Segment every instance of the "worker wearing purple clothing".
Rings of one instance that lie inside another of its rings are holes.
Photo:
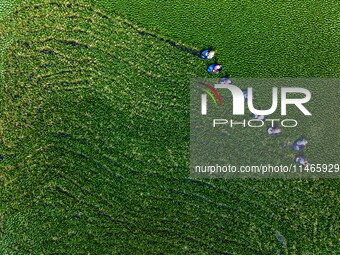
[[[222,71],[222,65],[218,64],[214,64],[210,65],[207,69],[207,72],[212,73],[220,73],[218,72]]]

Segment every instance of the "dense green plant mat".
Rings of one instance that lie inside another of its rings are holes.
[[[336,48],[340,43],[338,19],[339,8],[339,0],[326,0],[322,1],[308,0],[299,1],[293,0],[271,0],[267,1],[239,0],[234,1],[226,0],[210,0],[206,1],[190,0],[157,0],[99,1],[92,0],[109,12],[113,14],[117,12],[132,21],[141,24],[150,30],[167,35],[177,40],[192,43],[198,47],[203,48],[211,46],[218,49],[218,59],[233,77],[247,77],[339,77],[339,66],[338,62],[339,52]]]
[[[5,1],[1,1],[0,6],[0,20],[4,18],[7,14],[8,15],[11,10],[13,6],[13,2],[15,1],[7,0],[3,0]]]
[[[204,70],[206,63],[195,56],[202,43],[185,38],[185,43],[164,37],[154,31],[146,31],[117,15],[107,5],[78,1],[28,1],[19,5],[1,25],[1,43],[13,41],[4,55],[4,76],[1,81],[0,152],[4,157],[0,162],[0,254],[177,254],[186,253],[209,254],[335,254],[338,249],[339,180],[193,180],[189,178],[189,78],[205,76]],[[313,70],[318,70],[320,76],[335,77],[339,74],[332,71],[336,61],[330,44],[323,59],[329,61],[329,65],[318,68],[309,67],[303,74],[311,75]],[[234,75],[247,75],[249,71],[259,66],[255,61],[247,66],[240,65]],[[336,155],[336,147],[331,147],[331,155]],[[273,67],[273,74],[279,74],[279,70]],[[321,89],[318,93],[322,98],[325,92]],[[334,116],[325,116],[326,121]],[[333,43],[333,33],[329,39]],[[205,38],[206,45],[211,41]],[[313,109],[320,107],[318,102]]]

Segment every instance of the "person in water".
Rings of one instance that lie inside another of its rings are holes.
[[[243,95],[246,102],[248,99],[248,91],[246,90],[242,90]]]
[[[267,117],[266,115],[261,115],[251,114],[251,116],[253,119],[265,121]]]
[[[301,138],[297,140],[296,140],[293,145],[293,149],[297,151],[302,151],[304,149],[308,142],[307,141],[305,138]]]
[[[221,77],[218,81],[219,84],[232,84],[232,82],[230,78],[224,77],[222,79]]]
[[[214,57],[215,53],[213,50],[207,49],[205,51],[204,49],[201,53],[200,57],[203,59],[212,59]]]
[[[295,163],[301,166],[307,166],[309,164],[307,160],[304,156],[300,155],[295,158]]]
[[[214,64],[210,65],[207,69],[207,72],[212,73],[220,73],[218,72],[222,71],[222,65],[218,64]]]
[[[280,132],[281,134],[281,129],[275,126],[271,127],[267,130],[268,134],[274,137],[278,135]]]

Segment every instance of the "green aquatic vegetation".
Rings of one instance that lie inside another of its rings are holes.
[[[207,76],[205,70],[207,63],[196,57],[203,43],[186,38],[181,41],[170,35],[165,36],[152,29],[145,29],[111,12],[109,8],[83,1],[58,1],[27,1],[19,5],[0,27],[5,38],[12,38],[12,43],[4,57],[4,77],[1,83],[0,150],[3,158],[0,162],[0,254],[133,254],[158,253],[179,254],[183,253],[210,254],[228,253],[235,254],[335,254],[338,238],[336,233],[338,209],[335,202],[338,198],[339,181],[335,180],[196,180],[189,178],[189,78]],[[279,141],[267,137],[260,131],[254,134],[249,131],[242,133],[233,130],[232,134],[240,143],[231,145],[230,159],[243,162],[242,156],[253,154],[255,141],[261,140],[256,157],[263,154],[274,160],[290,163],[294,157],[294,152],[278,147]],[[323,119],[324,123],[320,126],[313,125],[312,120],[302,120],[301,127],[290,133],[284,133],[280,139],[293,140],[298,135],[306,133],[320,146],[325,146],[319,136],[332,141],[322,127],[336,127],[332,107],[324,114],[320,111],[328,100],[322,99],[310,102],[316,120]],[[312,145],[307,149],[311,159],[315,161],[338,155],[336,149],[315,154],[321,150]],[[257,62],[249,62],[247,67],[236,62],[230,66],[233,77],[257,69]],[[327,92],[321,88],[313,87],[315,98],[326,98]],[[328,74],[328,69],[320,68],[320,74]],[[220,60],[226,61],[224,54],[219,50]],[[330,100],[336,102],[337,93],[333,93]],[[268,154],[268,146],[276,148]],[[195,27],[195,22],[186,29]],[[293,116],[298,116],[298,112],[292,112]],[[122,8],[128,2],[122,1]],[[205,43],[211,42],[207,36]]]

